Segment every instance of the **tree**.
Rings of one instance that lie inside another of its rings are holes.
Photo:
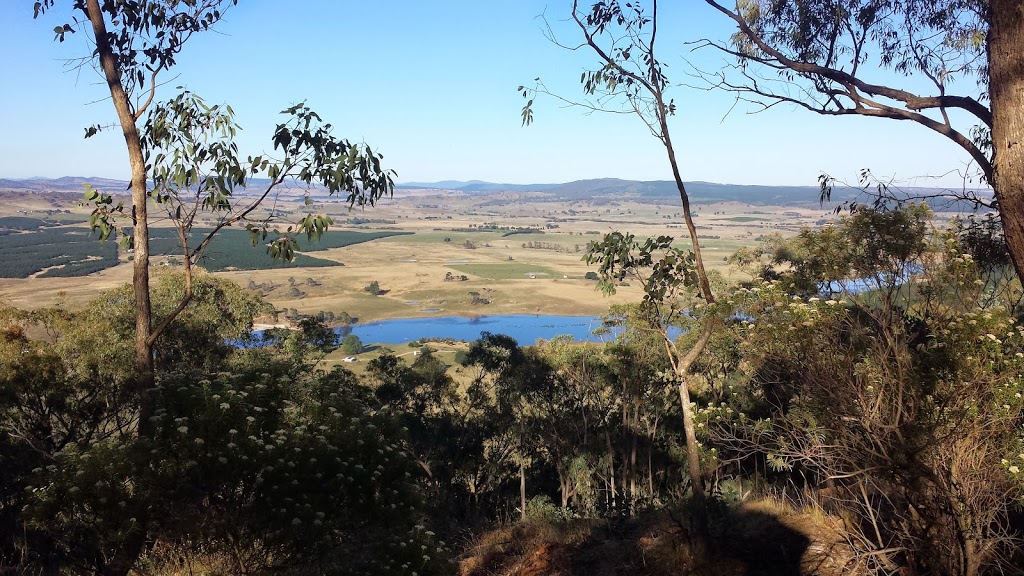
[[[90,222],[104,240],[116,231],[117,216],[130,217],[132,225],[125,244],[134,249],[135,355],[136,389],[141,401],[140,434],[149,424],[150,408],[145,396],[154,383],[154,351],[159,338],[193,298],[192,266],[218,231],[226,227],[243,223],[258,238],[266,239],[273,214],[257,221],[255,211],[286,179],[324,186],[331,194],[347,193],[350,204],[373,204],[381,195],[393,193],[393,173],[380,167],[380,156],[363,146],[355,146],[331,135],[331,126],[302,103],[283,111],[291,118],[277,127],[272,141],[282,157],[275,160],[258,156],[242,160],[232,139],[237,129],[230,106],[209,106],[189,90],[162,104],[155,101],[160,75],[174,66],[178,54],[194,34],[211,29],[238,0],[199,0],[186,2],[73,0],[71,21],[54,28],[56,39],[62,42],[67,34],[86,30],[96,49],[83,62],[92,61],[103,74],[126,145],[131,172],[131,194],[129,214],[109,196],[88,189],[86,198],[97,205]],[[184,259],[185,290],[178,304],[162,317],[154,317],[150,292],[149,201],[162,208],[177,229]],[[315,239],[331,224],[329,217],[309,215],[267,246],[273,257],[292,258],[295,247],[294,233],[302,232]],[[262,172],[271,182],[249,202],[233,205],[233,192]],[[218,217],[212,229],[193,243],[190,234],[196,215],[205,209]],[[41,0],[34,3],[34,17],[56,10],[57,0]],[[100,124],[85,129],[87,138],[106,128]]]
[[[736,57],[737,66],[714,76],[713,84],[765,109],[783,101],[823,115],[855,115],[911,121],[944,136],[966,152],[980,170],[982,181],[992,186],[1017,276],[1024,277],[1024,150],[1015,143],[1024,140],[1024,92],[1017,89],[1024,66],[1024,7],[1017,0],[937,0],[929,2],[878,2],[870,0],[819,0],[804,2],[777,0],[742,0],[731,10],[715,0],[705,2],[735,22],[737,29],[730,44],[706,40],[702,43]],[[882,83],[869,78],[878,69],[895,71]]]
[[[591,242],[584,260],[590,263],[599,263],[606,281],[601,285],[609,289],[608,278],[620,279],[653,264],[652,252],[667,249],[674,260],[662,269],[685,275],[672,280],[664,276],[660,281],[689,286],[692,280],[696,295],[709,304],[716,302],[703,261],[700,243],[686,187],[682,179],[668,121],[675,114],[676,104],[665,94],[671,85],[655,50],[658,37],[658,1],[652,0],[649,15],[639,2],[621,3],[617,0],[595,2],[588,11],[581,9],[578,0],[573,1],[571,17],[583,37],[583,44],[597,56],[597,69],[585,71],[580,77],[584,93],[595,101],[577,102],[550,92],[539,78],[532,88],[518,87],[524,98],[529,98],[522,111],[523,125],[533,122],[533,103],[537,95],[545,95],[593,111],[635,114],[663,145],[678,192],[690,241],[691,255],[687,256],[670,248],[671,238],[659,238],[656,245],[649,243],[643,249],[631,236],[615,232],[606,236],[604,242]],[[710,314],[700,329],[700,337],[692,342],[693,348],[681,354],[668,334],[668,326],[663,323],[666,348],[673,360],[674,375],[677,379],[689,452],[688,466],[694,494],[699,500],[704,497],[703,481],[696,449],[696,440],[687,377],[690,368],[708,341],[717,321]],[[645,285],[649,302],[664,301],[665,288]],[[577,48],[560,43],[551,33],[549,39],[564,49]],[[635,262],[630,252],[647,250]]]
[[[383,292],[378,281],[374,280],[369,283],[365,288],[364,286],[364,291],[369,293],[374,296],[377,296],[383,293]]]
[[[357,335],[353,334],[347,334],[342,340],[342,351],[347,354],[360,354],[363,350],[363,343]]]
[[[536,408],[536,396],[551,390],[553,374],[551,368],[535,350],[523,349],[510,336],[483,332],[480,339],[471,345],[468,355],[468,365],[479,369],[478,374],[467,387],[466,394],[473,409],[491,421],[489,429],[491,437],[486,441],[492,445],[489,467],[505,467],[513,463],[519,468],[519,508],[521,519],[526,520],[527,493],[526,473],[534,455],[543,443],[544,434],[543,417]]]

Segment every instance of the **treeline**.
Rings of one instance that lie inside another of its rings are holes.
[[[571,253],[577,253],[581,252],[581,246],[577,244],[571,249],[561,244],[548,242],[534,241],[530,241],[522,244],[522,248],[529,249],[549,250],[551,251]]]

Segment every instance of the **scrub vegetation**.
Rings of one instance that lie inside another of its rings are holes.
[[[238,156],[232,110],[184,91],[165,101],[154,99],[160,82],[189,38],[215,26],[233,0],[76,2],[56,39],[90,29],[95,50],[85,58],[104,73],[131,162],[130,198],[87,187],[88,226],[55,226],[21,216],[0,219],[4,274],[13,275],[32,305],[0,307],[0,572],[15,574],[372,574],[549,575],[562,574],[995,575],[1023,573],[1024,553],[1024,291],[1021,285],[1020,168],[1020,95],[1008,89],[1020,65],[1024,22],[1015,2],[810,2],[742,1],[733,9],[705,0],[738,28],[728,43],[705,42],[738,61],[735,69],[702,77],[716,87],[768,105],[782,101],[821,113],[907,119],[945,136],[967,151],[995,192],[994,201],[964,196],[977,212],[951,219],[879,185],[822,220],[820,211],[788,209],[782,218],[748,206],[701,206],[719,217],[702,227],[684,180],[672,144],[673,81],[656,54],[657,3],[574,2],[569,16],[581,38],[564,45],[597,57],[580,77],[583,102],[552,94],[539,78],[524,94],[523,124],[531,124],[537,97],[636,115],[664,146],[680,206],[640,185],[635,196],[551,198],[540,207],[502,195],[466,200],[461,214],[425,195],[374,214],[380,231],[337,231],[322,191],[349,207],[374,207],[392,194],[394,174],[368,146],[343,140],[304,103],[289,107],[272,138],[277,159]],[[620,330],[615,341],[581,344],[563,336],[530,344],[488,332],[472,343],[431,342],[414,333],[398,351],[337,333],[326,323],[346,324],[404,306],[436,310],[456,299],[470,311],[599,306]],[[938,96],[918,95],[861,78],[869,51],[879,66],[934,83]],[[78,300],[47,302],[39,286],[70,287],[69,276],[95,272],[110,285]],[[979,94],[952,96],[949,75],[975,78]],[[951,123],[947,108],[980,122],[968,135]],[[52,17],[63,1],[35,2],[36,17]],[[297,197],[263,205],[293,184],[304,191]],[[260,342],[250,341],[256,321],[269,327]],[[828,199],[835,181],[822,177],[822,199]],[[765,71],[779,74],[780,84],[759,81]],[[150,227],[152,209],[168,227]]]

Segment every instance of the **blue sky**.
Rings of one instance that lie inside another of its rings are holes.
[[[211,102],[231,103],[244,130],[238,140],[243,153],[258,154],[270,149],[270,136],[281,109],[304,100],[346,137],[369,143],[384,154],[386,164],[398,171],[398,182],[475,179],[512,183],[560,182],[603,177],[648,180],[672,178],[663,150],[635,117],[590,114],[543,99],[536,105],[534,126],[520,126],[521,98],[515,88],[540,76],[549,87],[570,96],[580,95],[579,73],[595,60],[585,52],[568,52],[549,43],[542,33],[542,12],[566,43],[577,38],[565,19],[571,2],[548,0],[375,0],[367,3],[344,0],[240,0],[214,32],[192,39],[159,94],[168,99],[177,85],[187,86]],[[921,179],[966,168],[967,155],[946,140],[914,124],[863,118],[825,118],[784,105],[756,115],[744,104],[734,109],[730,95],[678,87],[672,93],[681,110],[671,124],[684,179],[727,183],[813,185],[822,171],[853,182],[861,167],[917,185],[960,186],[960,178]],[[58,11],[33,21],[30,0],[0,1],[0,54],[4,54],[5,80],[0,98],[0,178],[73,175],[125,178],[128,172],[122,137],[114,131],[84,141],[84,126],[110,122],[115,117],[99,74],[91,68],[67,71],[65,60],[89,53],[88,40],[78,33],[62,45],[53,41],[52,28],[63,21]],[[719,67],[724,57],[707,50],[692,54],[683,42],[703,37],[722,39],[730,34],[729,22],[699,1],[662,2],[660,50],[672,81],[687,81],[683,57],[708,70]]]

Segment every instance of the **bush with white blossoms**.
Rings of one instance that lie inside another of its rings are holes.
[[[185,361],[158,372],[156,386],[146,393],[150,417],[139,423],[136,398],[124,383],[104,381],[100,372],[85,380],[81,367],[71,370],[61,352],[67,345],[27,339],[16,322],[0,333],[0,368],[5,384],[0,390],[0,496],[0,566],[57,567],[73,572],[126,570],[136,566],[143,552],[155,545],[189,557],[216,556],[226,560],[225,566],[248,573],[445,574],[449,553],[425,525],[420,489],[423,471],[406,453],[407,436],[391,417],[374,410],[372,393],[345,370],[323,373],[274,348],[229,352],[221,359],[207,358],[193,371]]]

